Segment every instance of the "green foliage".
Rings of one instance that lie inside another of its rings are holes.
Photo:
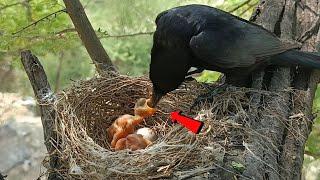
[[[218,72],[213,71],[209,71],[205,70],[200,77],[196,78],[197,81],[201,82],[210,83],[214,82],[218,80],[221,74]]]
[[[56,0],[33,0],[29,2],[29,8],[24,4],[22,0],[0,0],[0,7],[12,4],[17,4],[0,10],[0,60],[11,60],[13,66],[17,68],[16,73],[19,77],[16,81],[18,88],[13,89],[13,91],[21,91],[25,93],[31,93],[29,82],[23,71],[21,73],[20,54],[20,50],[29,49],[39,57],[47,73],[49,79],[54,89],[57,84],[56,79],[57,69],[59,62],[59,57],[61,53],[65,54],[60,75],[59,87],[64,87],[69,83],[72,78],[76,79],[88,77],[93,71],[93,67],[89,63],[90,59],[83,47],[82,49],[81,43],[76,33],[58,33],[61,31],[73,27],[68,15],[60,10],[65,9],[62,3]],[[29,15],[27,11],[31,12]]]
[[[317,113],[320,109],[320,85],[318,85],[317,90],[315,94],[315,98],[313,104],[313,111]]]
[[[243,164],[233,161],[231,163],[232,168],[241,173],[245,170],[245,166]]]
[[[307,141],[305,150],[312,156],[312,155],[316,158],[320,158],[320,121],[320,117],[318,116],[315,120],[312,129],[312,131]],[[313,104],[313,107],[314,113],[319,114],[320,106],[320,87],[319,84],[316,92]]]
[[[320,133],[320,118],[317,118],[314,123],[312,131],[308,139],[306,146],[306,151],[308,151],[310,155],[313,155],[314,157],[319,158],[320,156],[320,139],[319,141]]]
[[[111,38],[102,42],[107,48],[108,53],[112,59],[114,64],[118,67],[121,73],[135,76],[145,74],[148,72],[150,55],[146,52],[150,52],[152,44],[151,38],[147,37],[133,37],[129,40],[123,39],[117,39]]]
[[[15,56],[19,56],[19,51],[22,49],[31,49],[36,55],[44,55],[48,53],[57,53],[66,48],[70,48],[74,46],[74,42],[78,41],[78,38],[73,34],[68,34],[69,37],[57,36],[57,32],[71,26],[69,19],[66,13],[57,13],[57,16],[53,15],[44,20],[39,22],[23,31],[16,33],[24,27],[32,23],[30,19],[34,21],[40,19],[49,14],[64,8],[59,4],[57,0],[49,0],[45,1],[41,0],[32,0],[30,3],[31,16],[29,18],[26,12],[28,8],[21,4],[4,9],[0,11],[1,20],[0,23],[1,30],[0,41],[0,51]],[[1,0],[1,4],[7,5],[23,1]]]

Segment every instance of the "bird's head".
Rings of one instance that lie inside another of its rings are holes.
[[[146,98],[142,98],[138,99],[138,100],[135,105],[134,110],[135,115],[142,116],[140,117],[146,118],[152,116],[156,111],[156,109],[149,106],[150,103],[147,102],[151,101],[146,99]]]
[[[153,90],[150,103],[149,102],[150,107],[155,107],[159,101],[163,96],[179,87],[185,79],[187,73],[190,68],[190,56],[186,50],[178,49],[156,49],[154,45],[151,54],[151,60],[149,74],[150,79],[153,85]]]
[[[149,107],[155,108],[158,103],[160,100],[166,93],[164,93],[158,90],[158,89],[154,84],[152,94],[150,100],[149,98],[147,103]]]

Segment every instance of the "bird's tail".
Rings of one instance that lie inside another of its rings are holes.
[[[279,65],[290,66],[294,66],[299,65],[308,68],[316,69],[320,69],[320,53],[305,52],[297,50],[290,50],[272,57],[272,60],[273,64]]]

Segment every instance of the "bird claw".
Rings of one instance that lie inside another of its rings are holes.
[[[195,107],[199,107],[202,104],[204,104],[208,102],[212,102],[214,97],[215,96],[226,90],[227,86],[227,84],[221,84],[223,85],[218,85],[220,86],[214,88],[214,89],[208,91],[207,93],[201,94],[195,99],[189,110],[191,112]]]
[[[218,94],[216,93],[215,93],[209,92],[211,93],[207,93],[199,95],[194,101],[189,110],[190,112],[196,107],[201,107],[199,106],[208,102],[212,102],[214,95]]]

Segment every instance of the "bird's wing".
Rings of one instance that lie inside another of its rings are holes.
[[[250,27],[237,28],[233,28],[217,30],[204,29],[204,30],[191,38],[189,45],[193,52],[196,57],[207,63],[211,65],[220,67],[224,68],[247,67],[253,65],[259,61],[265,59],[270,56],[281,53],[289,49],[297,48],[297,46],[290,43],[284,43],[270,33],[264,29],[248,24],[246,25]]]

